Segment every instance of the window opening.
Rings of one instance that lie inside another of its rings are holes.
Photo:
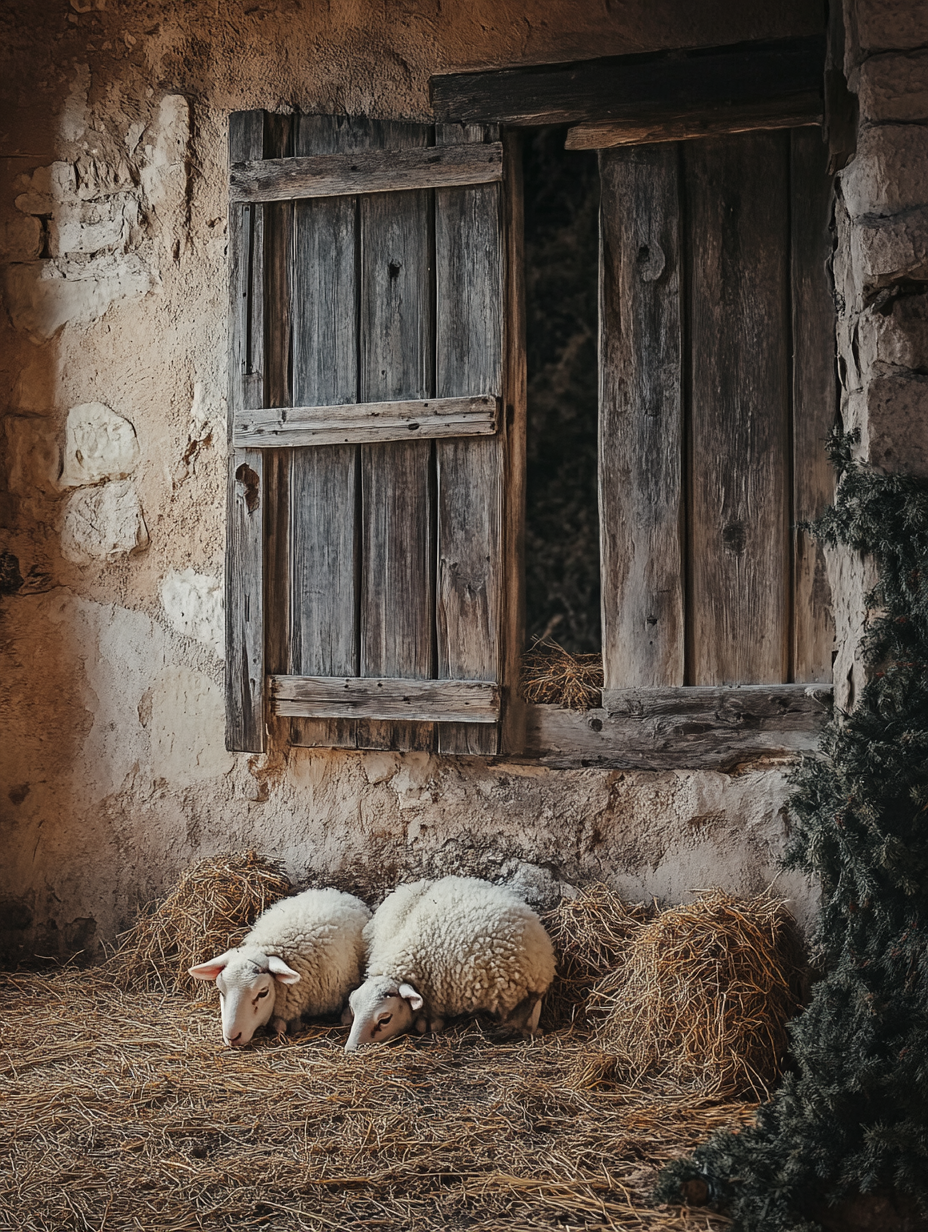
[[[595,653],[601,650],[599,520],[597,489],[598,385],[597,363],[599,178],[596,152],[564,150],[565,127],[551,126],[528,133],[523,144],[527,377],[527,455],[525,549],[526,571],[526,643],[548,637],[573,653]]]

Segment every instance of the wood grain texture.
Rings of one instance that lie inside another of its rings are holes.
[[[835,633],[831,593],[822,547],[797,525],[820,516],[834,499],[834,474],[825,452],[825,442],[835,421],[837,408],[835,361],[835,314],[828,263],[833,243],[829,229],[834,188],[827,172],[828,153],[818,130],[795,130],[791,135],[791,253],[793,372],[793,542],[794,593],[792,679],[798,681],[831,681]]]
[[[500,180],[502,175],[502,145],[496,142],[420,149],[393,148],[364,150],[357,148],[350,153],[251,161],[233,166],[229,199],[236,203],[264,202],[437,188],[487,183]],[[334,117],[300,117],[307,121]]]
[[[320,445],[372,443],[385,441],[493,435],[497,431],[499,398],[484,396],[397,401],[393,402],[263,408],[239,413],[235,418],[234,443],[253,448],[274,448]]]
[[[233,751],[262,752],[266,746],[264,694],[265,670],[264,635],[264,464],[262,452],[231,448],[231,425],[235,410],[264,403],[263,206],[230,206],[229,215],[230,293],[229,400],[229,449],[225,569],[226,747]],[[231,114],[229,138],[231,160],[261,157],[263,150],[263,112]]]
[[[639,715],[605,710],[571,711],[555,706],[526,706],[526,758],[557,769],[575,769],[590,766],[614,770],[732,770],[735,766],[766,758],[789,758],[815,750],[822,727],[828,716],[827,696],[801,711],[787,710],[782,718],[759,719],[723,712],[720,719],[699,719],[688,713],[643,713]]]
[[[577,123],[611,118],[617,109],[654,104],[686,106],[777,97],[818,91],[821,85],[825,50],[824,36],[816,36],[681,52],[634,55],[523,68],[437,75],[430,78],[430,92],[434,113],[440,122],[491,123],[522,125]]]
[[[495,724],[499,716],[499,690],[496,682],[435,679],[425,680],[347,677],[341,680],[326,677],[286,676],[279,675],[270,678],[272,704],[276,713],[283,715],[330,716],[334,718],[354,718],[455,723],[462,721],[483,726]]]
[[[690,372],[689,486],[693,497],[689,541],[689,684],[779,683],[787,680],[790,600],[789,521],[789,453],[788,134],[760,133],[710,139],[682,144],[687,180],[687,223]]]
[[[568,131],[564,147],[569,150],[600,149],[622,146],[696,139],[708,136],[762,129],[794,128],[798,125],[821,125],[823,108],[819,90],[783,98],[682,109],[662,107],[644,110],[638,106],[629,108],[627,115],[576,126]]]
[[[363,547],[361,675],[379,677],[429,677],[433,675],[434,541],[432,503],[432,447],[430,441],[362,445]],[[430,192],[418,190],[390,196],[379,194],[361,197],[361,261],[359,401],[375,402],[433,397],[433,314],[430,269],[432,250],[432,201]],[[358,746],[367,748],[432,749],[435,732],[428,724],[381,724],[372,720],[358,727]],[[429,127],[371,120],[372,143],[391,149],[427,147],[431,135]]]
[[[523,182],[520,134],[512,132],[504,136],[504,170],[505,301],[504,324],[503,381],[505,416],[505,446],[503,496],[503,607],[501,660],[502,664],[503,710],[500,738],[501,751],[515,755],[525,744],[525,707],[518,689],[525,628],[525,490],[527,401]]]
[[[604,674],[607,687],[682,684],[684,679],[683,512],[683,440],[680,200],[677,147],[667,145],[604,153],[601,158],[600,335],[600,419],[599,484]]]
[[[437,569],[436,612],[437,668],[439,676],[455,679],[499,679],[500,667],[502,560],[501,538],[503,438],[443,441],[436,443],[437,513]],[[440,398],[500,392],[502,379],[503,311],[502,201],[499,183],[438,191],[435,195],[436,340],[436,393]],[[438,732],[438,748],[442,753],[491,755],[497,752],[498,730],[469,725],[443,725]],[[474,143],[479,147],[491,134],[481,127],[443,126],[435,132],[438,146]]]
[[[359,669],[359,452],[357,444],[340,444],[334,448],[294,448],[289,456],[291,502],[290,671],[308,675],[356,675]],[[260,412],[261,419],[299,420],[304,404],[355,404],[358,390],[357,251],[360,243],[356,199],[342,198],[294,202],[293,263],[293,389],[296,408]],[[343,117],[302,115],[295,117],[294,155],[326,155],[353,150],[368,139],[366,125],[353,125]],[[303,746],[355,747],[357,726],[351,720],[293,718],[289,739]],[[309,444],[298,434],[272,433],[281,446]]]

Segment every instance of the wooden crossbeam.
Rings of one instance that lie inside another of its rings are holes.
[[[231,169],[230,203],[249,203],[462,186],[494,182],[502,179],[502,144],[497,142],[398,149],[362,149],[347,153],[248,161],[234,164]]]
[[[495,682],[352,677],[340,678],[275,675],[269,678],[272,710],[278,715],[294,717],[330,718],[359,718],[400,721],[494,723],[500,716],[499,686]]]
[[[353,444],[403,440],[494,435],[498,422],[498,399],[492,396],[364,403],[328,406],[264,408],[237,412],[234,419],[233,444],[245,448],[284,448],[317,445]]]
[[[480,72],[439,75],[430,78],[431,101],[438,120],[469,123],[496,122],[512,125],[575,124],[612,119],[629,107],[664,106],[692,107],[785,97],[821,90],[825,47],[823,35],[693,50],[639,55]]]

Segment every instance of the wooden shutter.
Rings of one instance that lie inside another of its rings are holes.
[[[601,151],[602,194],[600,487],[605,688],[768,683],[831,680],[832,619],[822,553],[796,526],[822,510],[830,498],[830,475],[823,444],[835,416],[833,316],[827,272],[829,183],[819,131],[798,128]]]
[[[306,745],[489,754],[497,752],[503,667],[502,622],[510,604],[503,572],[504,476],[513,469],[502,408],[504,352],[503,147],[489,128],[417,125],[341,117],[241,113],[231,117],[230,231],[232,283],[231,475],[228,561],[229,747],[263,748],[265,714],[287,721],[291,742]],[[240,478],[256,474],[250,508]]]

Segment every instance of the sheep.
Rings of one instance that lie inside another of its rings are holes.
[[[364,984],[351,993],[348,1006],[354,1021],[344,1050],[351,1053],[362,1043],[383,1042],[415,1026],[420,1033],[443,1030],[445,1017],[487,1010],[528,1038],[537,1031],[543,997],[555,974],[554,948],[538,916],[511,889],[476,878],[448,876],[438,880],[424,880],[400,886],[388,896],[364,929],[368,957]]]
[[[359,984],[365,951],[362,932],[372,913],[357,897],[332,889],[312,889],[278,902],[263,912],[239,946],[188,970],[198,980],[215,980],[220,991],[222,1035],[226,1044],[237,1049],[249,1044],[256,1030],[270,1021],[277,1034],[295,1030],[303,1013],[315,1016],[341,1011],[349,992]]]

